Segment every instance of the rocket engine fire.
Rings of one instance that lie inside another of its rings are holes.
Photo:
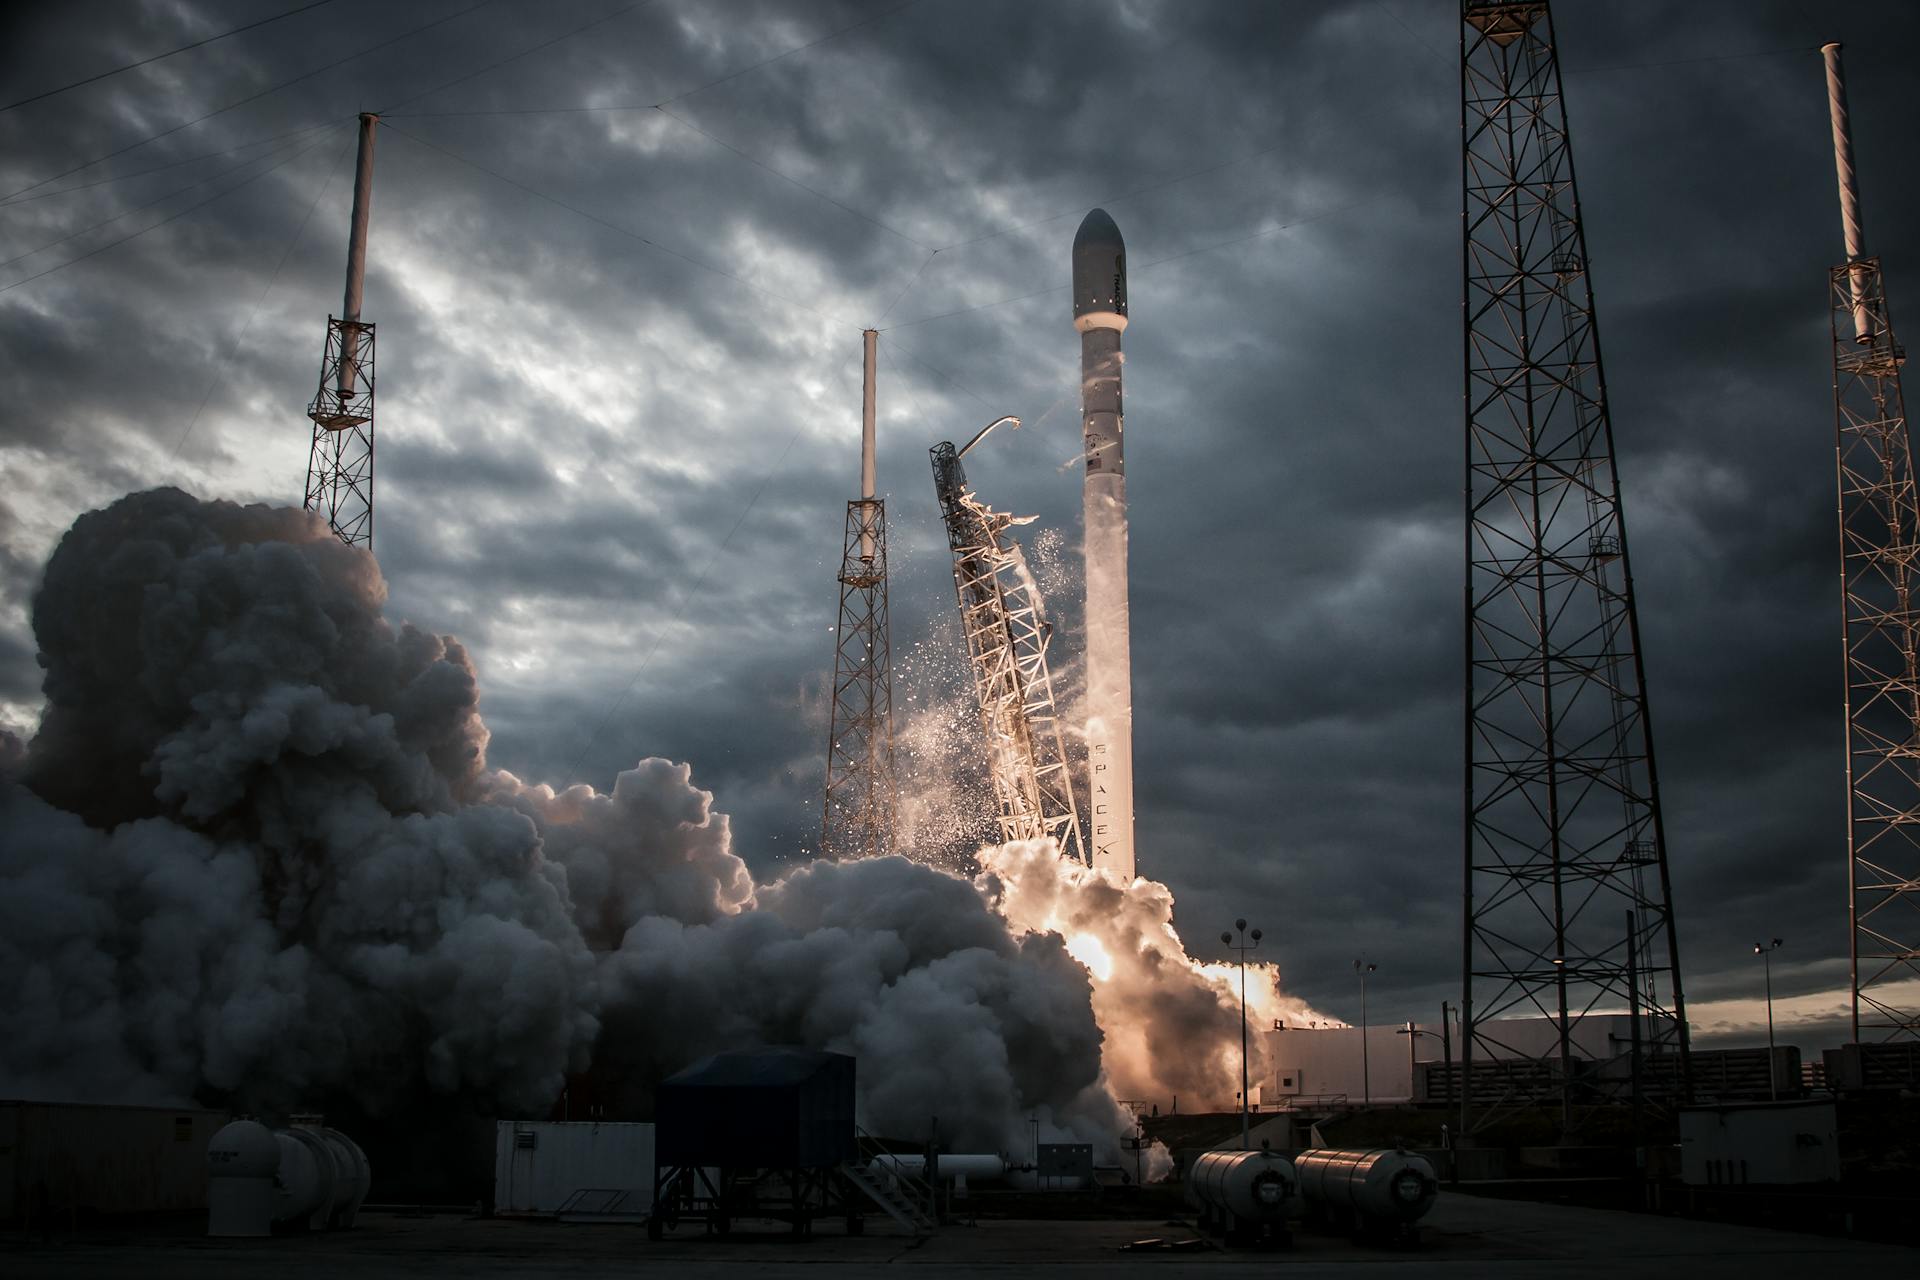
[[[1097,208],[1084,217],[1072,247],[1073,317],[1082,345],[1082,418],[1086,469],[1083,489],[1087,676],[1087,732],[1090,785],[1088,826],[1093,867],[1112,871],[1127,883],[1135,877],[1127,518],[1122,403],[1122,334],[1128,322],[1125,246],[1117,226],[1105,211]]]

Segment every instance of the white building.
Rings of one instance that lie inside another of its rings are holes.
[[[1275,1069],[1250,1087],[1255,1103],[1267,1107],[1324,1105],[1342,1097],[1349,1104],[1406,1102],[1415,1099],[1418,1063],[1441,1063],[1446,1052],[1457,1065],[1462,1054],[1458,1024],[1449,1027],[1444,1042],[1439,1024],[1425,1023],[1394,1023],[1367,1027],[1365,1038],[1357,1027],[1319,1025],[1278,1027],[1265,1033],[1268,1057]],[[1496,1020],[1477,1027],[1475,1061],[1549,1056],[1558,1044],[1558,1029],[1551,1019]],[[1631,1021],[1627,1014],[1600,1014],[1584,1017],[1574,1024],[1571,1049],[1575,1058],[1597,1061],[1615,1060],[1631,1051]]]

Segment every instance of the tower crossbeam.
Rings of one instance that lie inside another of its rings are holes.
[[[832,709],[823,818],[822,853],[833,858],[868,857],[892,852],[895,786],[892,731],[885,499],[865,498],[848,501],[842,562]]]
[[[1920,1040],[1920,1003],[1907,993],[1920,974],[1920,669],[1920,581],[1912,540],[1920,531],[1920,514],[1901,381],[1904,354],[1894,337],[1879,259],[1869,256],[1834,268],[1830,276],[1839,512],[1844,610],[1853,1039],[1857,1042]],[[1865,333],[1855,332],[1858,317],[1865,317]]]
[[[1688,1041],[1645,683],[1600,349],[1549,4],[1463,0],[1462,27],[1466,488],[1465,922],[1463,931],[1462,1126],[1471,1133],[1516,1108],[1557,1107],[1564,1134],[1595,1104],[1665,1102],[1687,1094]],[[1625,1012],[1631,1019],[1628,1045],[1582,1030],[1585,1018]]]

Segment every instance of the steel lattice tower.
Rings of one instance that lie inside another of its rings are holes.
[[[1847,259],[1830,274],[1847,737],[1849,895],[1853,1041],[1920,1040],[1920,1002],[1897,985],[1920,977],[1920,672],[1916,666],[1920,613],[1917,608],[1920,518],[1901,380],[1904,353],[1894,337],[1879,259],[1865,254],[1839,45],[1824,47]]]
[[[1466,768],[1462,1124],[1466,1130],[1513,1106],[1557,1105],[1563,1130],[1574,1128],[1580,1104],[1686,1092],[1688,1041],[1638,630],[1595,317],[1549,5],[1465,0],[1462,30],[1466,476]],[[1632,1043],[1623,1048],[1581,1028],[1583,1018],[1608,1013],[1634,1013]]]
[[[892,853],[895,789],[892,731],[885,505],[875,494],[875,365],[878,331],[864,331],[862,498],[848,501],[840,583],[832,709],[823,804],[821,849],[823,856],[843,859]]]
[[[374,462],[374,325],[360,320],[377,116],[362,113],[342,316],[329,318],[318,389],[308,411],[313,428],[304,498],[305,509],[320,512],[344,543],[372,548],[373,532]]]
[[[945,441],[930,450],[935,486],[954,561],[954,581],[985,740],[987,763],[1002,841],[1054,838],[1062,855],[1088,864],[1052,688],[1047,653],[1052,633],[1038,588],[1019,545],[1005,535],[1009,527],[1031,521],[989,508],[969,490],[960,458],[997,425],[1019,421],[1010,417],[996,420],[960,449]]]

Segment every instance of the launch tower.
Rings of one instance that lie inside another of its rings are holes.
[[[841,859],[876,856],[892,852],[895,787],[892,732],[885,504],[876,494],[876,378],[877,330],[864,331],[861,497],[848,502],[842,560],[832,709],[822,823],[822,856]]]
[[[1879,259],[1865,254],[1840,45],[1823,46],[1847,261],[1830,272],[1844,639],[1852,1033],[1855,1043],[1920,1039],[1920,1001],[1910,991],[1920,972],[1920,674],[1916,662],[1920,617],[1915,602],[1920,515],[1901,382],[1904,353],[1894,338]]]
[[[305,509],[323,513],[331,529],[347,544],[372,548],[374,479],[374,325],[360,319],[371,192],[376,114],[361,114],[345,291],[341,317],[329,316],[319,387],[308,411],[313,427],[304,500]]]
[[[1462,1031],[1462,1127],[1468,1130],[1512,1106],[1558,1106],[1563,1132],[1577,1126],[1580,1104],[1686,1095],[1688,1040],[1645,681],[1600,349],[1550,10],[1547,3],[1463,0],[1461,37],[1464,219],[1466,494],[1466,776]],[[1598,1013],[1634,1013],[1632,1044],[1617,1047],[1582,1031],[1582,1019]],[[1548,1046],[1520,1029],[1550,1023]]]
[[[960,458],[1002,422],[1018,426],[1020,420],[1006,416],[987,426],[960,450],[945,441],[931,450],[935,486],[954,559],[954,579],[987,749],[987,759],[1002,841],[1054,837],[1063,856],[1086,862],[1072,784],[1053,698],[1047,651],[1052,632],[1038,589],[1019,545],[1005,535],[1010,527],[1030,521],[990,509],[969,490]]]

